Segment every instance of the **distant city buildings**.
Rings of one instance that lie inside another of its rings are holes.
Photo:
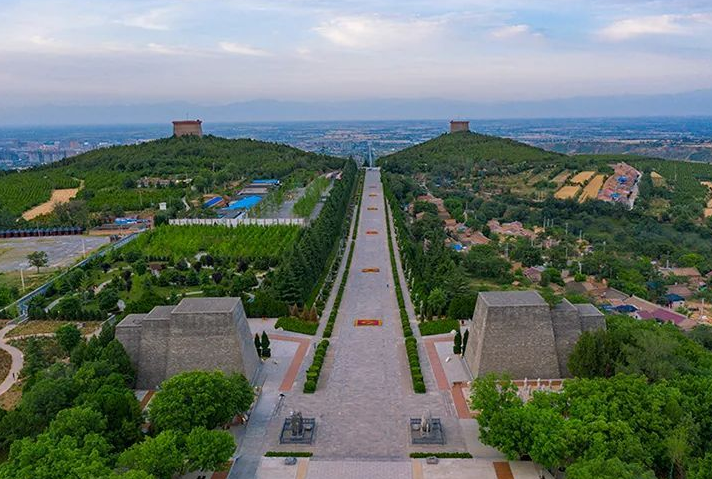
[[[198,119],[199,120],[183,120],[173,121],[173,135],[177,137],[186,136],[195,136],[202,137],[202,121]]]

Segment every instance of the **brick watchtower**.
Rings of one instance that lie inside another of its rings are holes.
[[[195,136],[202,137],[202,120],[180,120],[178,121],[173,121],[173,132],[174,136],[178,137],[183,136]]]

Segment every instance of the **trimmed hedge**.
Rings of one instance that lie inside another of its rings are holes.
[[[275,324],[275,329],[282,328],[283,330],[310,335],[315,335],[318,327],[318,322],[306,321],[300,318],[292,317],[280,317]]]
[[[470,459],[474,457],[468,452],[414,452],[409,454],[411,458],[420,458],[435,457],[443,459]]]
[[[454,319],[442,319],[438,320],[424,321],[419,324],[419,330],[422,336],[450,333],[452,330],[458,331],[460,327],[459,321]]]
[[[387,202],[384,198],[386,217],[388,244],[396,294],[399,308],[400,316],[405,342],[414,393],[425,393],[426,389],[420,364],[416,338],[414,337],[409,318],[405,307],[405,303],[401,286],[399,279],[394,249],[390,224],[390,216]]]
[[[266,457],[312,457],[314,453],[310,452],[288,452],[272,451],[268,451],[263,455]]]
[[[339,307],[343,296],[354,251],[354,242],[357,234],[364,178],[364,173],[361,171],[358,178],[358,185],[355,190],[357,197],[355,204],[356,211],[355,222],[351,239],[351,247],[346,261],[344,273],[331,311],[322,335],[323,338],[316,348],[313,361],[306,374],[306,379],[303,389],[303,393],[315,393],[321,370],[329,344],[328,338],[331,337]]]
[[[316,386],[325,358],[329,343],[328,339],[322,339],[316,347],[312,364],[308,369],[306,373],[306,380],[303,391],[306,393],[312,393],[316,390]]]

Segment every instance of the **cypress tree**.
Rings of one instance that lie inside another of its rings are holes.
[[[269,358],[271,355],[270,345],[270,341],[265,330],[262,334],[261,343],[262,357]]]
[[[458,355],[461,354],[462,350],[461,345],[462,347],[462,337],[459,328],[454,337],[453,353]]]
[[[469,329],[466,329],[463,337],[462,344],[462,354],[464,357],[465,352],[469,337]]]

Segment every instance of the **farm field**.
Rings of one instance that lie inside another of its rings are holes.
[[[583,202],[589,199],[596,199],[599,192],[605,181],[605,175],[599,174],[589,181],[589,182],[584,188],[579,198],[579,202]]]
[[[185,258],[192,258],[197,252],[204,252],[211,255],[234,259],[243,258],[256,258],[277,259],[295,242],[301,230],[299,226],[277,225],[268,227],[252,225],[245,225],[235,228],[216,226],[197,226],[161,226],[149,233],[143,235],[125,247],[125,252],[136,251],[150,257],[169,257],[176,261]]]
[[[109,243],[109,237],[71,235],[69,236],[36,237],[0,239],[0,272],[16,271],[21,268],[26,269],[30,268],[27,258],[27,255],[35,251],[43,251],[47,253],[50,268],[66,267],[72,265],[84,252],[89,253]]]
[[[596,171],[585,171],[577,173],[573,178],[571,178],[570,182],[574,184],[583,185],[590,179],[594,176],[595,172]]]
[[[72,199],[76,197],[81,187],[76,188],[60,189],[53,190],[50,199],[46,202],[38,205],[23,213],[22,218],[29,221],[39,216],[51,213],[57,205],[67,203]]]
[[[51,200],[53,190],[79,188],[80,182],[64,172],[49,169],[44,171],[28,171],[0,176],[0,189],[3,199],[2,208],[14,215],[20,216],[28,210],[37,205]]]
[[[572,174],[568,171],[563,171],[553,178],[551,181],[560,185],[564,184],[570,176]]]
[[[580,191],[581,187],[577,185],[568,185],[564,186],[559,190],[554,195],[556,199],[569,199],[575,197],[578,192]]]

